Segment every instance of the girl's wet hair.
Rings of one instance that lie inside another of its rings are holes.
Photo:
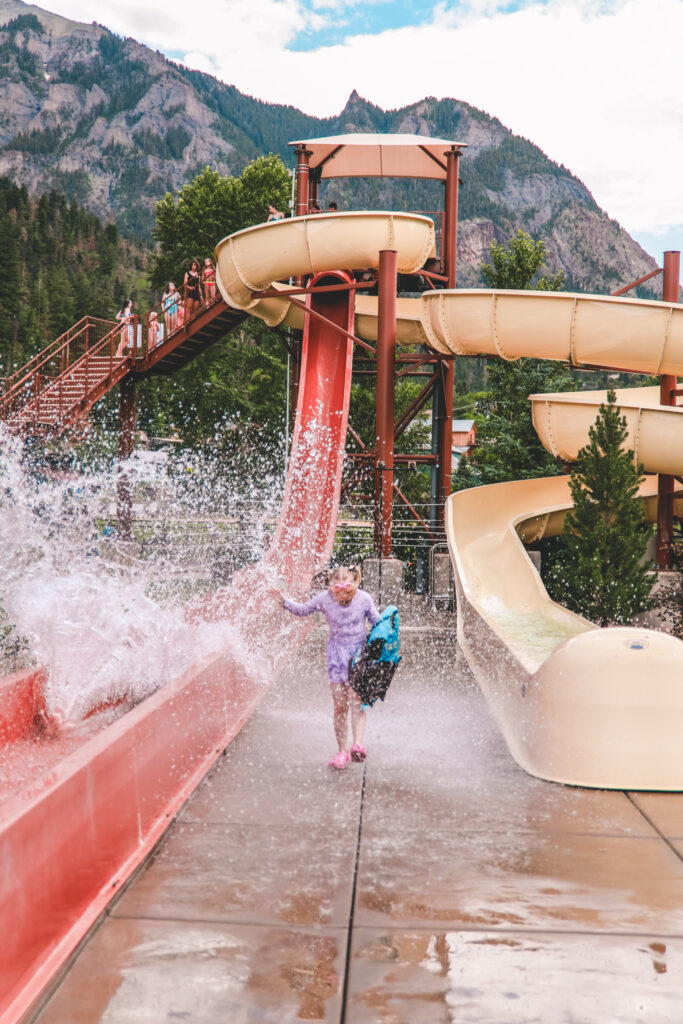
[[[334,582],[338,582],[350,576],[356,584],[360,584],[361,580],[361,570],[359,565],[352,566],[337,566],[327,571],[327,586]]]

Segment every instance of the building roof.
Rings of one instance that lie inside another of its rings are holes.
[[[452,432],[468,432],[473,429],[475,423],[474,419],[452,419]]]
[[[304,146],[311,153],[310,162],[311,169],[321,168],[321,178],[356,177],[396,177],[423,178],[446,180],[446,166],[445,153],[452,150],[457,151],[465,147],[465,143],[410,134],[390,134],[352,133],[350,134],[289,142],[291,146]]]

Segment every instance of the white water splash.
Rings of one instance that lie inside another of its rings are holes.
[[[157,557],[133,561],[132,569],[106,560],[98,524],[115,499],[116,473],[88,471],[41,478],[32,471],[22,444],[0,427],[0,564],[2,605],[18,632],[29,639],[32,656],[49,670],[46,698],[49,715],[62,722],[79,720],[95,706],[121,699],[137,702],[208,654],[230,648],[240,660],[248,661],[249,653],[237,622],[188,622],[183,605],[156,600],[151,583],[171,574],[172,566],[167,546],[160,545]],[[210,504],[207,465],[187,464],[191,472],[180,485],[167,474],[162,481],[163,516],[175,513],[205,515]],[[265,548],[268,532],[262,519],[256,519],[240,553],[244,561],[256,560]],[[221,493],[212,497],[223,505],[230,502],[229,486],[223,481]],[[273,509],[266,508],[266,520],[274,517]]]

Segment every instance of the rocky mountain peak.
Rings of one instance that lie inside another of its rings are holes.
[[[610,291],[654,269],[655,262],[596,203],[584,184],[527,140],[514,135],[495,118],[462,101],[428,97],[399,110],[384,111],[352,91],[339,116],[315,119],[293,108],[258,101],[208,75],[177,65],[132,39],[122,39],[97,23],[81,24],[17,0],[0,0],[0,172],[35,195],[57,188],[104,219],[115,220],[122,231],[148,236],[154,223],[154,203],[168,191],[176,191],[208,164],[223,174],[239,173],[248,161],[270,150],[291,164],[290,139],[351,132],[398,132],[451,138],[468,144],[461,165],[459,285],[481,284],[479,268],[492,238],[506,242],[520,227],[549,244],[549,270],[565,269],[568,286],[583,290]],[[338,199],[344,208],[442,210],[443,190],[439,183],[398,179],[351,179],[328,182],[321,199]]]

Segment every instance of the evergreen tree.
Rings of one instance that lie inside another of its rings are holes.
[[[645,522],[642,502],[637,499],[638,488],[643,479],[642,468],[634,466],[632,453],[623,447],[628,433],[625,418],[620,415],[614,391],[608,391],[607,404],[601,405],[596,421],[589,431],[589,443],[580,450],[571,471],[570,488],[575,507],[566,517],[563,532],[565,548],[555,567],[549,589],[552,595],[568,607],[601,625],[627,623],[639,612],[651,607],[650,591],[651,583],[647,571],[640,563],[645,550],[649,531]]]

